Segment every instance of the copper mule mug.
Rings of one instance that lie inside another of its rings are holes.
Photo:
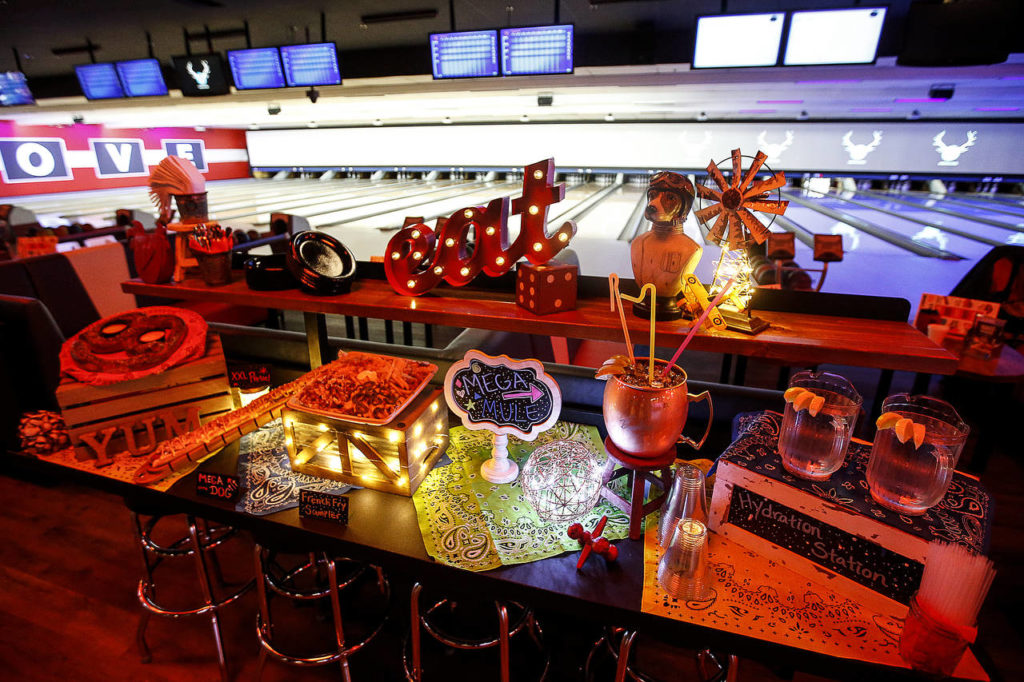
[[[623,452],[639,459],[656,459],[661,457],[678,441],[700,450],[710,432],[713,419],[713,404],[707,390],[695,396],[687,392],[686,372],[677,368],[683,375],[683,383],[667,387],[635,386],[628,384],[619,376],[613,375],[606,384],[603,399],[603,417],[611,442]],[[698,443],[682,434],[687,419],[689,403],[706,400],[709,407],[708,425]],[[662,360],[656,360],[656,378],[667,363]]]

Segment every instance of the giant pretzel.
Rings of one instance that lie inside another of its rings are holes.
[[[152,307],[113,315],[91,324],[66,342],[62,352],[62,370],[87,383],[108,383],[152,374],[201,354],[205,348],[206,323],[200,316],[190,311],[166,307]]]

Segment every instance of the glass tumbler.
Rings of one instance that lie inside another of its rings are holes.
[[[843,465],[850,440],[862,403],[862,398],[850,382],[840,375],[826,372],[803,371],[794,375],[789,382],[789,388],[800,387],[824,398],[824,403],[815,416],[807,406],[798,410],[794,407],[799,401],[787,401],[779,437],[779,448],[784,468],[798,477],[814,480],[826,479]]]
[[[671,539],[671,535],[681,519],[691,518],[706,524],[708,520],[705,479],[703,472],[695,466],[688,464],[681,464],[675,472],[671,489],[661,510],[658,533],[659,544],[664,548]]]
[[[901,443],[894,427],[876,430],[866,475],[872,497],[882,506],[906,515],[920,515],[939,502],[947,491],[956,465],[970,429],[950,404],[937,398],[902,393],[887,397],[883,403],[883,413],[893,412],[924,426],[926,432],[919,448],[912,437]]]

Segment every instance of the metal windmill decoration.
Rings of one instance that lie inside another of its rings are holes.
[[[775,172],[765,165],[767,155],[759,150],[744,175],[743,168],[743,156],[738,148],[731,152],[732,172],[728,182],[719,168],[726,160],[716,163],[712,160],[707,167],[708,180],[696,187],[697,195],[705,205],[694,212],[707,240],[729,250],[744,248],[752,242],[763,243],[767,238],[772,220],[766,225],[754,212],[782,215],[790,202],[778,198],[778,190],[787,183],[783,172]],[[752,182],[763,167],[771,175],[767,178]],[[774,190],[776,198],[770,198]]]

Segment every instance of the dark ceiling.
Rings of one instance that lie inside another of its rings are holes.
[[[52,50],[95,44],[95,61],[131,59],[152,55],[167,63],[172,55],[208,51],[207,29],[213,34],[238,30],[238,35],[213,38],[209,43],[215,52],[246,47],[245,24],[252,47],[321,40],[321,15],[327,39],[338,42],[345,79],[430,73],[427,35],[432,32],[563,22],[576,25],[576,64],[586,66],[688,63],[691,59],[695,20],[698,15],[848,7],[861,4],[858,0],[799,0],[795,2],[752,0],[555,0],[551,2],[496,0],[355,0],[340,2],[261,0],[115,0],[70,2],[59,0],[0,0],[0,70],[21,69],[27,75],[37,98],[80,94],[71,67],[91,60],[87,51],[56,56]],[[878,56],[896,55],[901,49],[910,0],[887,0],[889,12]],[[1006,17],[1014,16],[1020,0],[959,0],[959,5],[1005,7]],[[423,14],[429,18],[363,23],[366,16],[406,12]]]

